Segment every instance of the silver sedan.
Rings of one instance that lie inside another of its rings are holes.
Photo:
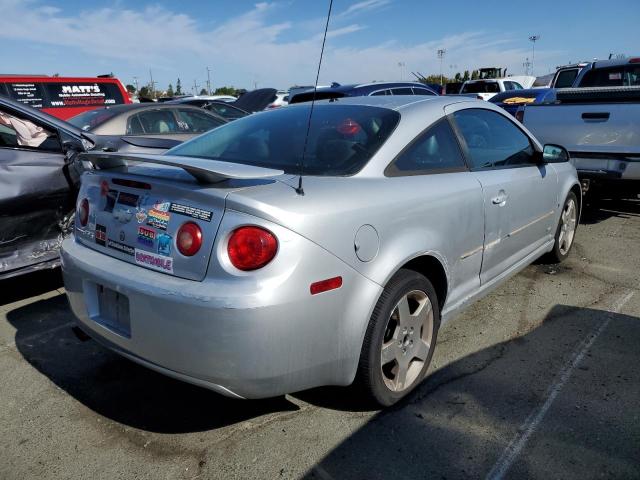
[[[353,98],[299,105],[245,117],[186,142],[163,155],[92,154],[85,157],[96,167],[84,174],[78,199],[75,235],[63,244],[62,259],[66,291],[79,325],[96,340],[136,362],[163,373],[238,398],[270,397],[318,386],[359,384],[367,396],[382,405],[393,404],[417,386],[427,373],[440,325],[542,255],[557,263],[567,257],[572,245],[581,205],[580,186],[565,149],[551,145],[542,147],[520,123],[490,103],[456,97],[355,97]]]

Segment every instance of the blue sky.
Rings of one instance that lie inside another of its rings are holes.
[[[0,33],[2,57],[2,73],[37,73],[86,76],[113,71],[124,83],[132,83],[135,75],[141,85],[149,81],[150,68],[159,87],[164,88],[180,76],[183,87],[204,86],[207,77],[206,66],[211,67],[213,86],[228,85],[247,88],[272,86],[285,89],[295,84],[313,84],[329,0],[220,1],[173,1],[0,0]],[[524,74],[523,62],[532,56],[528,35],[537,34],[541,37],[536,45],[534,73],[540,75],[552,71],[556,65],[619,53],[640,56],[640,4],[638,0],[578,1],[513,1],[335,0],[319,83],[411,79],[411,70],[427,74],[439,72],[438,49],[446,49],[443,65],[444,73],[489,66],[508,67],[510,74]]]

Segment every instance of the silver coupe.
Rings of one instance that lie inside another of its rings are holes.
[[[543,255],[558,263],[570,253],[581,207],[581,191],[575,170],[562,146],[542,145],[508,113],[489,103],[460,97],[375,96],[349,98],[292,106],[239,119],[177,146],[163,155],[86,154],[94,168],[84,173],[78,198],[75,233],[62,246],[62,262],[67,295],[79,325],[98,341],[134,361],[165,374],[237,398],[270,397],[323,385],[359,385],[366,396],[382,405],[391,405],[416,387],[425,376],[433,354],[439,327],[458,312]]]

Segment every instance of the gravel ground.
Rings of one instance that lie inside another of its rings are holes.
[[[519,478],[640,478],[640,275],[640,203],[618,201],[583,219],[571,256],[562,266],[533,265],[442,328],[429,378],[403,403],[384,412],[367,410],[355,400],[351,389],[323,388],[263,401],[237,401],[167,378],[125,360],[89,340],[76,338],[58,271],[44,272],[1,282],[0,321],[0,479],[63,478],[74,479],[313,478],[318,479]]]

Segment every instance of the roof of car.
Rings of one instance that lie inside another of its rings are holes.
[[[330,104],[371,106],[399,110],[403,109],[426,102],[430,105],[442,107],[455,103],[464,102],[471,102],[486,103],[469,97],[461,96],[427,96],[405,95],[396,95],[388,96],[365,96],[343,97],[337,99],[323,100],[319,100],[314,103],[317,105],[326,105]],[[309,102],[291,105],[285,108],[297,108],[305,106],[309,106]]]
[[[118,113],[122,113],[130,111],[146,109],[169,109],[176,108],[178,105],[182,108],[192,108],[202,110],[197,107],[193,107],[186,104],[174,104],[166,102],[157,103],[155,102],[144,102],[142,103],[138,103],[124,104],[102,107],[99,109],[108,110]]]
[[[629,57],[627,58],[617,59],[599,60],[594,61],[595,68],[603,68],[620,66],[629,64],[630,63],[637,63],[637,57]],[[635,62],[631,62],[632,59],[636,60]]]

